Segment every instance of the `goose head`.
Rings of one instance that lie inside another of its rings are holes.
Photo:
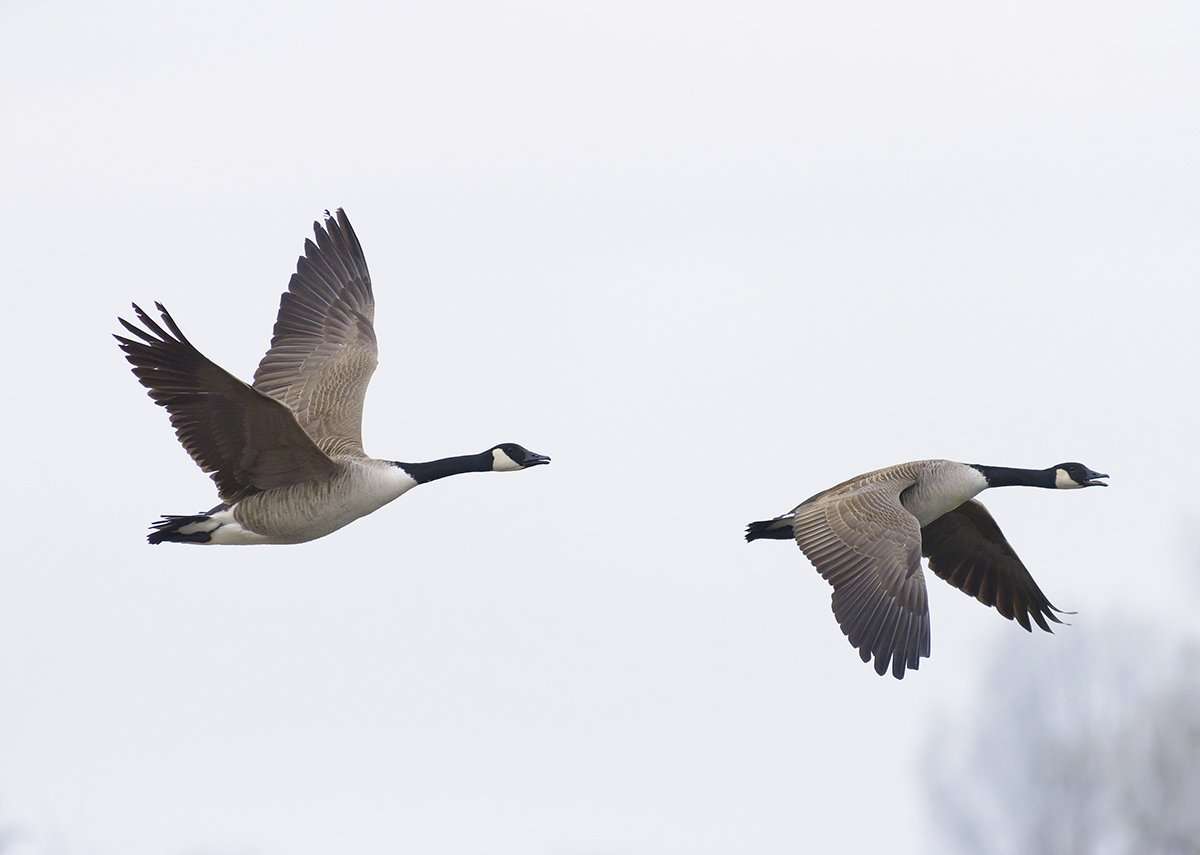
[[[1078,462],[1061,463],[1054,467],[1055,479],[1054,487],[1058,489],[1072,489],[1095,486],[1108,486],[1108,484],[1097,479],[1109,478],[1107,474],[1098,473]]]
[[[515,443],[501,443],[489,449],[492,460],[491,471],[497,472],[517,471],[538,465],[549,464],[551,457],[533,452]]]

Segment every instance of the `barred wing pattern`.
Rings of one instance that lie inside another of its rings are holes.
[[[817,496],[794,510],[793,531],[799,547],[833,588],[832,607],[838,623],[865,663],[874,657],[875,671],[882,676],[890,664],[895,678],[902,678],[906,668],[918,669],[920,657],[929,657],[931,648],[927,594],[920,564],[921,533],[917,519],[902,506],[899,495],[916,480],[895,478],[862,483],[846,482],[840,495],[831,495],[838,487]]]
[[[320,449],[330,455],[364,456],[361,434],[362,409],[367,387],[377,365],[377,345],[373,327],[374,301],[369,274],[360,243],[343,209],[338,209],[335,216],[328,215],[324,224],[314,223],[315,242],[306,239],[304,255],[299,258],[287,292],[282,295],[270,348],[255,371],[253,387],[287,406]]]

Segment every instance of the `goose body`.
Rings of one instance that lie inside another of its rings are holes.
[[[183,534],[209,531],[212,537],[207,542],[216,544],[299,543],[325,536],[382,507],[402,495],[418,483],[399,466],[383,460],[340,460],[338,470],[331,478],[294,484],[251,495],[230,507],[217,507],[207,515],[207,520],[192,524]]]
[[[260,363],[251,386],[212,363],[193,346],[160,303],[161,325],[135,304],[133,308],[141,327],[118,317],[119,322],[134,338],[115,336],[137,376],[155,402],[167,409],[178,438],[198,465],[213,477],[222,502],[206,513],[166,516],[152,524],[149,543],[249,544],[298,543],[322,537],[391,502],[419,484],[464,472],[515,471],[550,461],[514,443],[501,443],[483,452],[420,463],[404,463],[367,457],[361,441],[361,413],[367,385],[377,364],[373,291],[362,248],[343,210],[314,225],[315,241],[308,240],[280,305],[270,348]]]
[[[1049,602],[987,511],[975,497],[988,487],[1029,486],[1060,489],[1107,485],[1097,479],[1108,477],[1073,462],[1038,471],[936,460],[924,460],[895,465],[860,475],[815,495],[782,516],[749,524],[745,539],[794,539],[822,576],[833,585],[832,608],[840,626],[865,663],[873,658],[876,672],[884,675],[890,666],[897,680],[930,654],[929,614],[921,557],[927,557],[932,572],[1031,631],[1031,620],[1047,632],[1060,611]]]

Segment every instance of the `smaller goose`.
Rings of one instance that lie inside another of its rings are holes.
[[[135,375],[155,402],[166,409],[180,442],[202,470],[211,474],[222,502],[208,512],[192,515],[167,515],[151,525],[148,543],[231,544],[299,543],[322,537],[379,508],[418,485],[460,473],[516,471],[549,463],[551,459],[514,443],[501,443],[482,452],[414,464],[371,458],[363,450],[361,423],[365,393],[378,361],[372,284],[361,245],[343,209],[315,226],[282,299],[269,348],[249,385],[218,367],[193,346],[164,307],[156,302],[162,326],[135,304],[133,309],[140,326],[118,317],[129,336],[115,336]]]
[[[873,657],[876,672],[883,676],[890,663],[894,677],[901,680],[907,668],[918,669],[920,657],[930,657],[930,634],[926,589],[919,558],[924,554],[933,573],[1031,631],[1030,617],[1047,633],[1063,612],[1049,602],[983,505],[973,498],[985,489],[1006,486],[1029,486],[1063,490],[1106,485],[1101,479],[1109,477],[1074,461],[1041,470],[987,466],[935,459],[900,464],[860,475],[817,494],[778,518],[749,523],[745,539],[795,539],[801,550],[833,588],[832,609],[841,628],[866,663]]]

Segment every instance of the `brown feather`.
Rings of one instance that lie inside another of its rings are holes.
[[[1051,631],[1047,621],[1062,623],[1055,613],[1063,613],[1048,600],[982,503],[970,500],[923,527],[921,531],[922,553],[927,556],[930,569],[939,576],[985,605],[994,607],[1006,619],[1015,619],[1026,631],[1031,631],[1030,616],[1042,630]]]
[[[318,447],[330,454],[364,455],[361,433],[362,410],[367,387],[378,361],[376,340],[373,328],[374,302],[369,274],[362,249],[346,215],[341,209],[323,225],[314,222],[315,241],[305,240],[305,254],[298,261],[287,292],[282,295],[270,347],[255,372],[253,387],[287,406]]]
[[[136,376],[156,403],[166,408],[181,443],[202,470],[211,474],[222,500],[231,504],[257,492],[300,482],[331,477],[337,470],[336,464],[318,448],[285,406],[247,385],[203,356],[184,336],[165,308],[156,303],[168,332],[135,304],[134,312],[148,332],[119,317],[120,324],[141,341],[115,336]]]
[[[882,675],[890,668],[897,679],[902,678],[906,669],[916,669],[922,656],[929,657],[929,619],[924,579],[920,566],[920,530],[917,520],[901,503],[900,494],[916,481],[916,473],[891,469],[853,479],[814,496],[794,510],[793,531],[798,544],[822,576],[833,585],[832,608],[840,627],[865,663],[873,658],[875,670]]]

